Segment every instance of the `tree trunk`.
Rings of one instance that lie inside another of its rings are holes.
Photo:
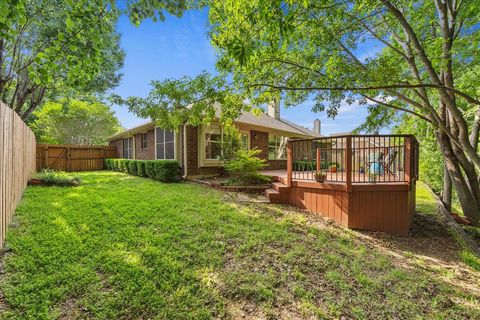
[[[449,174],[447,167],[444,164],[443,182],[442,201],[445,207],[449,212],[451,211],[452,193],[452,181]]]
[[[445,162],[445,167],[448,172],[462,208],[464,215],[471,220],[474,225],[479,225],[480,221],[480,209],[478,205],[478,200],[470,188],[463,174],[458,161],[452,149],[452,146],[447,135],[442,132],[437,132],[437,140],[440,146]],[[475,177],[469,177],[470,181],[472,178],[477,179],[477,175],[475,173]]]

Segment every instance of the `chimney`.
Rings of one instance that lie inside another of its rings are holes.
[[[280,105],[278,101],[278,99],[273,99],[267,106],[267,115],[273,118],[278,119],[280,118]]]
[[[315,134],[320,135],[321,135],[321,123],[319,119],[316,119],[314,122],[314,130],[313,130]]]

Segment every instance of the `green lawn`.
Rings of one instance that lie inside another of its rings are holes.
[[[290,319],[311,318],[407,319],[418,318],[459,319],[480,317],[479,292],[463,285],[451,269],[440,264],[431,267],[414,253],[378,244],[373,235],[337,228],[286,206],[253,204],[238,205],[230,195],[189,183],[166,184],[113,172],[82,173],[82,185],[76,188],[46,187],[29,187],[17,211],[14,223],[8,234],[6,248],[2,258],[0,310],[4,319],[165,319],[254,318]],[[468,284],[479,280],[478,273],[468,270]]]

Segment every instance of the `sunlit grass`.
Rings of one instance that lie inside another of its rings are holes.
[[[168,184],[112,172],[81,173],[82,185],[76,188],[44,187],[29,187],[17,211],[15,225],[8,234],[3,273],[0,280],[6,310],[0,316],[4,319],[187,319],[236,318],[235,306],[246,306],[250,317],[278,318],[282,317],[299,318],[435,318],[456,319],[480,317],[477,303],[453,305],[451,300],[474,301],[475,297],[449,285],[413,263],[409,268],[395,264],[391,257],[368,245],[355,236],[356,232],[328,226],[311,225],[302,213],[281,206],[241,205],[233,202],[223,193],[188,183]]]

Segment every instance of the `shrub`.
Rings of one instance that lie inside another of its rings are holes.
[[[146,174],[145,165],[145,161],[137,161],[137,175],[142,177],[146,177],[147,176]]]
[[[259,184],[263,183],[270,182],[270,178],[262,175],[258,172],[261,170],[267,165],[266,160],[258,158],[257,155],[262,151],[257,149],[254,149],[246,151],[244,150],[239,150],[236,154],[236,156],[233,160],[229,161],[225,164],[225,168],[228,173],[232,179],[236,182],[243,184]]]
[[[155,161],[153,160],[147,160],[149,161],[145,161],[145,169],[146,175],[148,178],[155,179],[156,175],[155,170]]]
[[[128,172],[129,168],[129,164],[131,160],[125,159],[124,159],[120,162],[121,166],[121,171],[125,173],[130,173]]]
[[[176,182],[180,181],[180,167],[178,161],[172,160],[153,160],[155,171],[155,179],[159,181],[166,182]]]
[[[52,186],[79,186],[81,182],[80,177],[61,171],[57,171],[49,169],[45,169],[39,173],[35,175],[35,178],[42,180],[45,185]]]
[[[181,180],[180,173],[180,167],[178,161],[172,160],[146,160],[148,161],[140,160],[118,159],[106,159],[105,161],[106,167],[112,170],[128,173],[130,174],[149,178],[164,182],[177,182]]]
[[[137,164],[138,160],[130,160],[128,163],[128,173],[134,175],[138,175],[137,166]]]

